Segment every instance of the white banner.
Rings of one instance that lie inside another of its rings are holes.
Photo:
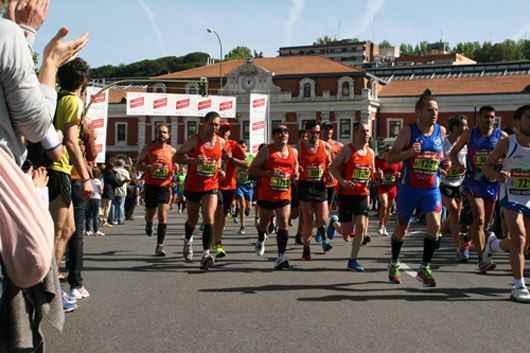
[[[232,118],[236,117],[236,98],[227,96],[215,96],[203,97],[199,95],[181,94],[142,93],[133,92],[127,92],[127,106],[126,115],[148,115],[181,116],[204,117],[209,111],[217,111],[222,118]]]
[[[87,117],[92,120],[95,131],[97,135],[96,142],[96,147],[98,154],[96,162],[101,163],[105,163],[106,143],[107,122],[108,116],[108,89],[96,97],[87,113]],[[86,102],[89,103],[92,98],[100,89],[96,87],[87,87],[87,97]]]
[[[266,143],[267,120],[268,95],[251,93],[250,96],[249,129],[249,149],[250,153],[256,155],[260,144]]]

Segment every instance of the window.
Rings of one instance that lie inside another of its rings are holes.
[[[116,133],[115,144],[120,146],[127,145],[127,123],[125,122],[118,122],[120,123],[116,123]]]
[[[393,138],[397,137],[397,136],[401,130],[403,125],[403,119],[387,119],[387,135],[389,138]]]
[[[342,96],[344,97],[348,97],[350,94],[350,83],[348,82],[343,82],[342,85]]]
[[[303,92],[304,90],[303,97],[306,98],[310,98],[311,96],[311,85],[309,83],[305,83],[307,84],[304,84]]]
[[[310,121],[315,119],[301,119],[300,122],[300,129],[305,129],[306,124]]]
[[[340,135],[339,133],[340,139],[350,139],[352,135],[351,134],[351,120],[349,119],[340,119]]]
[[[495,119],[494,127],[497,128],[501,128],[501,124],[502,118],[501,116],[496,116]]]
[[[272,128],[271,130],[277,127],[278,126],[283,124],[283,121],[281,120],[272,120],[271,123]]]
[[[195,87],[190,87],[189,90],[189,94],[197,94],[196,89]]]
[[[250,129],[250,125],[248,120],[243,120],[242,129],[242,139],[244,139],[248,141],[249,139],[250,134],[249,133]]]
[[[167,93],[167,87],[164,83],[158,82],[153,85],[153,92],[156,93]]]
[[[198,133],[198,125],[196,120],[188,120],[186,126],[186,138],[188,138]]]
[[[185,85],[187,95],[188,94],[199,94],[199,85],[195,82],[190,82]]]

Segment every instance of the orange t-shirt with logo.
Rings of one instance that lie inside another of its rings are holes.
[[[222,164],[221,167],[225,173],[225,178],[219,178],[219,188],[225,190],[232,190],[236,189],[237,185],[236,176],[236,172],[237,166],[233,163],[229,161],[222,160]],[[231,152],[233,157],[241,160],[246,158],[246,154],[242,147],[234,140],[226,140],[225,144],[224,149]]]
[[[324,182],[324,175],[327,169],[327,153],[322,142],[320,140],[318,150],[314,153],[310,153],[303,141],[300,143],[301,147],[301,154],[299,157],[299,164],[302,168],[302,171],[300,175],[299,180],[306,181],[312,183],[320,183]]]
[[[202,154],[207,158],[206,163],[200,165],[194,164],[190,164],[188,174],[185,183],[185,190],[193,192],[204,192],[216,189],[219,189],[218,172],[222,155],[222,152],[220,139],[216,134],[215,137],[216,143],[212,149],[207,149],[199,134],[197,134],[198,141],[195,149],[190,157],[194,158]]]
[[[161,163],[163,167],[156,171],[145,171],[145,182],[150,185],[156,185],[162,187],[167,185],[171,182],[172,178],[174,164],[172,160],[173,153],[170,145],[166,144],[162,148],[158,148],[155,142],[152,142],[149,147],[147,155],[145,159],[145,164],[150,165],[156,163]]]
[[[271,170],[279,167],[282,171],[282,174],[277,177],[266,176],[260,177],[260,183],[258,193],[259,200],[274,202],[291,199],[291,180],[296,163],[296,159],[293,150],[290,146],[287,146],[289,154],[287,158],[283,159],[279,156],[278,152],[275,151],[273,145],[268,145],[270,152],[270,156],[267,162],[262,165],[262,169]]]
[[[341,186],[339,186],[338,194],[347,195],[369,195],[369,183],[368,183],[373,172],[373,156],[370,149],[366,147],[366,154],[362,157],[350,142],[349,146],[353,152],[351,158],[343,166],[343,172],[342,174],[345,180],[349,180],[354,181],[355,187],[351,189],[346,189]]]

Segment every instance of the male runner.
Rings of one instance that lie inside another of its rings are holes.
[[[516,133],[500,141],[495,147],[485,162],[482,170],[487,177],[494,178],[501,182],[500,202],[510,234],[510,239],[499,240],[495,238],[489,238],[482,255],[483,262],[490,262],[493,252],[501,249],[510,251],[510,263],[514,279],[514,285],[510,298],[517,302],[530,303],[530,293],[525,284],[524,275],[525,253],[530,243],[530,105],[524,105],[516,110],[514,114],[515,123],[517,127]],[[499,160],[502,160],[502,170],[497,172],[496,168]]]
[[[375,161],[376,172],[374,181],[377,186],[377,193],[380,204],[379,217],[379,224],[378,233],[385,236],[388,236],[387,227],[388,222],[397,192],[397,181],[400,176],[402,167],[402,163],[390,164],[386,161],[386,159],[391,150],[391,146],[386,146],[383,150],[383,158]]]
[[[374,172],[374,152],[368,145],[370,134],[369,126],[364,122],[355,122],[353,126],[353,141],[341,149],[331,164],[330,171],[337,180],[339,185],[338,191],[339,217],[331,217],[328,227],[328,233],[333,236],[336,230],[344,237],[349,237],[355,224],[355,235],[352,245],[350,257],[347,264],[347,270],[361,272],[365,269],[356,261],[366,229],[369,206],[368,200],[369,196],[368,183]]]
[[[495,119],[495,109],[491,106],[483,106],[479,110],[478,126],[463,133],[453,147],[450,153],[452,165],[457,168],[459,173],[463,173],[467,170],[467,175],[465,179],[466,189],[473,216],[473,222],[469,231],[479,258],[479,271],[484,273],[495,268],[496,264],[492,262],[486,263],[482,261],[481,257],[485,242],[485,229],[491,222],[499,190],[499,182],[484,175],[481,169],[488,156],[500,139],[506,137],[506,133],[494,127]],[[464,235],[459,238],[460,251],[463,258],[469,257],[470,240]],[[459,162],[457,155],[466,144],[468,149],[466,166]]]
[[[187,168],[185,165],[181,165],[179,171],[179,172],[176,176],[176,181],[177,189],[176,193],[177,197],[177,201],[176,199],[178,212],[180,215],[185,207],[186,209],[186,199],[184,195],[184,187],[187,174]]]
[[[175,149],[168,144],[170,137],[169,126],[162,124],[156,128],[155,133],[156,139],[149,144],[145,145],[139,154],[136,166],[136,171],[145,171],[144,182],[146,212],[145,217],[146,224],[145,231],[148,236],[152,236],[154,232],[153,224],[158,209],[157,245],[155,251],[155,256],[166,256],[166,252],[163,248],[163,243],[167,229],[167,216],[171,194],[170,185],[173,173],[173,165],[172,158],[175,153]]]
[[[239,234],[245,234],[245,225],[246,217],[249,215],[252,208],[253,192],[253,180],[249,179],[248,168],[236,167],[236,194],[235,196],[237,205],[235,209],[240,211],[240,227]],[[240,140],[238,142],[245,152],[247,160],[250,165],[254,159],[254,154],[246,152],[248,147],[248,146],[245,140]]]
[[[464,247],[460,247],[459,241],[460,227],[460,217],[464,195],[465,185],[464,181],[465,173],[459,173],[458,168],[452,167],[448,171],[447,176],[442,176],[440,187],[440,191],[442,195],[442,201],[447,210],[449,215],[441,227],[442,231],[448,227],[450,229],[453,241],[457,248],[455,260],[459,262],[468,261],[464,253]],[[444,156],[449,156],[451,150],[457,140],[464,132],[468,130],[468,126],[467,117],[463,115],[455,115],[450,118],[448,126],[450,134],[445,137],[443,144]],[[467,146],[458,151],[457,157],[460,163],[465,165],[467,150]]]
[[[193,239],[193,232],[198,221],[199,213],[202,207],[204,226],[202,236],[203,254],[200,264],[200,269],[207,270],[214,266],[214,260],[210,253],[210,249],[214,236],[214,215],[217,207],[219,183],[218,177],[225,174],[220,168],[225,140],[217,136],[221,121],[218,113],[213,111],[206,114],[202,121],[203,131],[188,138],[175,154],[173,159],[176,163],[189,165],[189,169],[185,183],[185,194],[188,206],[188,218],[185,224],[185,236],[183,250],[183,256],[186,261],[191,261],[193,257],[192,243]]]
[[[298,172],[297,151],[293,149],[287,144],[289,135],[289,131],[285,125],[280,125],[272,130],[273,143],[268,145],[260,150],[249,168],[249,173],[261,178],[258,193],[258,204],[260,207],[260,222],[258,226],[258,241],[255,246],[258,256],[263,256],[265,249],[265,239],[267,227],[273,212],[276,211],[277,224],[279,228],[277,233],[278,257],[275,264],[275,269],[280,270],[290,267],[285,253],[288,237],[288,224],[290,212],[291,194],[291,180],[298,180]]]
[[[426,234],[424,241],[423,260],[416,277],[426,287],[435,287],[436,283],[431,272],[430,263],[438,242],[438,234],[440,227],[440,215],[442,204],[439,186],[440,174],[439,170],[440,162],[443,156],[443,139],[445,135],[445,128],[437,124],[438,112],[438,103],[428,90],[416,101],[415,110],[417,118],[415,123],[411,123],[403,128],[398,135],[387,158],[387,163],[394,163],[403,162],[401,182],[396,199],[398,220],[391,238],[392,254],[391,261],[388,267],[389,271],[389,278],[392,283],[401,283],[399,259],[400,251],[407,233],[414,209],[420,207],[426,216],[427,226]],[[443,167],[449,167],[447,161]]]
[[[226,225],[227,220],[227,216],[230,210],[236,191],[236,168],[248,168],[249,164],[244,150],[235,140],[229,140],[231,127],[227,121],[221,121],[217,135],[225,140],[225,145],[223,150],[222,169],[225,173],[225,176],[219,179],[219,185],[218,202],[214,218],[214,243],[215,257],[220,258],[225,257],[226,253],[222,245],[222,240],[223,230]]]
[[[299,142],[296,147],[298,154],[298,160],[301,173],[298,181],[297,190],[303,215],[303,226],[302,230],[303,238],[303,248],[302,259],[307,260],[311,260],[310,246],[313,228],[318,228],[324,226],[329,214],[328,203],[328,198],[325,180],[329,178],[329,166],[331,163],[331,156],[332,150],[328,143],[319,139],[320,135],[320,122],[315,120],[311,120],[306,123],[305,128],[307,139]],[[322,247],[325,252],[329,251],[332,247],[325,235],[322,243]]]

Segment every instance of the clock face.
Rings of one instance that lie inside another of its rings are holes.
[[[254,77],[244,77],[242,81],[242,87],[245,89],[250,89],[254,88],[255,84],[255,80]]]

